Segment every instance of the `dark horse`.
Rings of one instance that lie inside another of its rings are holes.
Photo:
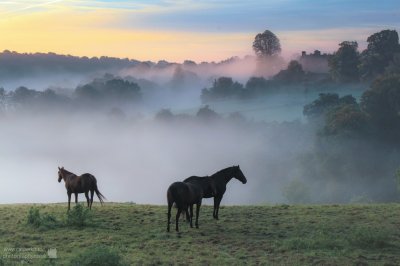
[[[214,204],[213,217],[218,220],[218,216],[220,203],[225,192],[227,183],[233,178],[236,178],[244,184],[246,184],[247,180],[243,173],[239,166],[233,166],[219,171],[209,177],[208,176],[204,177],[192,176],[185,179],[184,182],[188,184],[201,181],[206,183],[208,188],[204,189],[204,193],[203,198],[209,198],[214,197]],[[215,194],[212,193],[212,187],[215,186]]]
[[[193,227],[193,205],[196,204],[196,218],[195,225],[198,229],[198,221],[200,208],[204,195],[207,191],[204,190],[204,183],[202,179],[200,181],[188,183],[180,182],[175,182],[171,184],[167,191],[168,211],[167,231],[169,232],[170,228],[171,210],[174,203],[175,203],[177,208],[176,221],[176,230],[178,233],[179,229],[178,223],[181,212],[186,212],[186,217],[189,218],[190,226]],[[215,187],[212,186],[213,183],[211,183],[211,193],[214,194],[215,192]],[[189,216],[188,209],[190,209],[190,214]]]
[[[96,192],[101,204],[103,204],[105,198],[99,191],[97,186],[97,182],[96,178],[92,175],[88,173],[83,174],[79,176],[64,169],[64,167],[58,167],[58,182],[61,182],[62,178],[64,181],[68,196],[68,210],[70,210],[71,194],[74,193],[75,195],[75,203],[78,203],[78,193],[84,193],[87,200],[87,206],[91,209],[93,201],[94,192]],[[90,201],[89,198],[89,190],[91,194]]]

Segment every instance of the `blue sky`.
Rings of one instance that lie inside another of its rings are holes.
[[[243,1],[213,0],[153,0],[145,1],[109,0],[8,0],[0,2],[0,37],[0,49],[23,50],[30,49],[78,54],[97,55],[101,54],[152,59],[159,57],[181,60],[190,56],[190,52],[196,51],[195,59],[200,60],[201,56],[198,51],[208,51],[203,55],[205,60],[220,59],[236,55],[240,56],[251,53],[251,45],[254,35],[267,29],[276,33],[282,42],[283,52],[289,55],[300,51],[317,49],[329,51],[335,50],[339,42],[346,40],[357,40],[361,48],[365,47],[365,40],[370,34],[383,29],[400,29],[400,1],[390,0],[383,1],[359,0],[353,1],[335,0],[272,0],[268,1],[254,0]],[[32,39],[31,43],[20,44],[20,39]],[[108,35],[110,39],[104,39],[104,34]],[[186,53],[184,47],[191,47]]]

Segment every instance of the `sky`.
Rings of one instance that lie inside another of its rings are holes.
[[[317,49],[327,53],[337,49],[339,42],[346,40],[358,40],[361,49],[366,48],[366,38],[373,33],[385,29],[400,30],[400,1],[396,0],[377,1],[373,0],[246,0],[136,0],[10,0],[0,1],[0,50],[10,50],[20,52],[51,52],[81,56],[109,56],[142,60],[181,62],[185,60],[204,61],[219,61],[235,56],[253,55],[252,45],[255,35],[267,29],[275,33],[281,41],[283,56],[290,58],[304,51],[311,52]]]

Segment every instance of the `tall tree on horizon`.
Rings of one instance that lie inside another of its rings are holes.
[[[282,57],[280,57],[281,49],[280,40],[275,34],[268,30],[265,31],[256,35],[252,46],[255,53],[257,57],[257,75],[264,76],[273,75],[280,71],[284,67],[285,63]]]
[[[266,30],[262,33],[260,33],[256,35],[253,43],[253,49],[255,53],[258,57],[269,57],[277,55],[279,55],[281,51],[281,47],[279,38],[273,33],[268,30]]]

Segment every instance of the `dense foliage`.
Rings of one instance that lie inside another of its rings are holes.
[[[339,44],[340,47],[337,52],[334,53],[332,57],[330,57],[329,63],[331,75],[334,80],[340,82],[357,82],[359,79],[359,73],[358,69],[359,61],[359,55],[357,50],[358,46],[358,43],[354,41],[346,41]]]
[[[142,96],[141,89],[137,83],[113,76],[105,76],[102,78],[96,79],[89,83],[78,87],[70,95],[53,89],[47,89],[43,91],[39,91],[27,88],[22,86],[17,88],[13,91],[6,92],[4,89],[0,88],[0,110],[34,110],[39,111],[60,110],[71,110],[77,108],[94,108],[95,110],[114,105],[118,106],[123,105],[133,105],[141,101]]]
[[[280,42],[278,38],[275,34],[268,30],[266,30],[262,33],[260,33],[255,36],[255,39],[253,43],[253,49],[257,56],[260,57],[269,57],[277,55],[279,55],[281,51],[281,47]]]

